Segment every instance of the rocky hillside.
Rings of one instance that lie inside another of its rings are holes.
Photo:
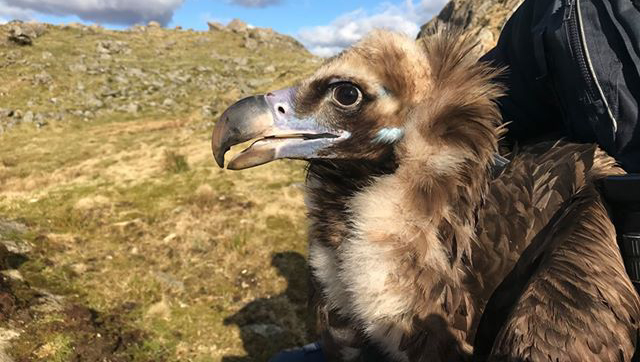
[[[16,23],[0,26],[0,70],[5,81],[0,84],[0,132],[22,123],[43,127],[52,122],[94,121],[113,118],[128,119],[144,117],[158,117],[199,112],[202,118],[210,119],[215,111],[229,100],[251,93],[290,75],[292,69],[307,69],[318,62],[293,38],[275,33],[270,29],[250,28],[237,19],[226,26],[212,26],[210,32],[198,32],[180,29],[166,30],[153,23],[148,26],[137,26],[127,31],[109,31],[99,27],[77,24],[60,27],[43,24],[26,24]]]
[[[479,55],[483,54],[494,46],[497,42],[501,29],[508,18],[524,0],[450,0],[437,16],[427,23],[422,26],[418,37],[426,37],[433,33],[435,29],[444,25],[464,29],[465,32],[477,40],[479,45],[477,49]]]
[[[243,96],[289,85],[313,71],[320,63],[291,38],[266,29],[250,29],[238,20],[225,27],[212,24],[210,32],[162,28],[154,23],[116,32],[95,26],[10,23],[0,27],[0,263],[0,361],[262,361],[279,349],[301,344],[312,337],[307,335],[305,307],[306,283],[304,210],[300,185],[303,179],[303,164],[286,162],[237,173],[216,168],[209,147],[211,127],[223,109]]]

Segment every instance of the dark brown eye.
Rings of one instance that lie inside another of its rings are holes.
[[[334,88],[333,97],[338,104],[344,107],[351,107],[355,105],[362,100],[362,94],[360,90],[355,86],[351,84],[341,84]]]

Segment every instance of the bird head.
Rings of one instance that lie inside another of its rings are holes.
[[[228,169],[241,169],[259,165],[280,158],[307,159],[375,159],[391,152],[394,144],[404,137],[406,120],[411,111],[429,91],[429,66],[423,51],[415,41],[404,36],[389,32],[379,31],[373,33],[352,48],[329,60],[309,78],[297,86],[243,99],[234,104],[224,112],[214,129],[212,140],[213,153],[219,166],[223,166],[225,153],[231,146],[254,139],[254,143],[229,162]]]
[[[387,159],[390,154],[401,152],[401,143],[406,138],[427,133],[447,134],[447,127],[439,127],[428,114],[436,108],[441,110],[448,104],[433,95],[449,81],[464,86],[464,77],[453,78],[440,75],[456,63],[465,62],[467,49],[461,49],[453,42],[441,42],[441,46],[428,46],[402,35],[386,31],[375,31],[351,48],[328,60],[310,77],[297,86],[243,99],[234,104],[225,111],[215,126],[212,137],[212,150],[217,163],[223,168],[225,154],[232,146],[251,140],[255,141],[230,161],[227,167],[231,169],[244,169],[282,158],[313,160],[321,159],[367,161]],[[446,97],[455,98],[456,94],[447,88]]]

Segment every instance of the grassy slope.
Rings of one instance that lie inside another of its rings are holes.
[[[29,48],[0,43],[0,75],[0,108],[42,113],[48,125],[39,128],[31,124],[22,124],[0,135],[0,218],[17,219],[29,226],[29,231],[11,237],[34,245],[27,261],[17,268],[30,286],[47,290],[106,315],[114,314],[144,338],[118,355],[124,360],[182,360],[205,361],[263,359],[276,349],[305,341],[304,288],[305,219],[300,187],[304,165],[286,160],[239,173],[217,169],[209,153],[209,135],[213,119],[228,105],[242,96],[290,85],[317,67],[317,62],[302,48],[260,45],[254,50],[245,49],[243,36],[229,32],[203,33],[173,30],[154,30],[142,33],[52,27]],[[66,321],[64,314],[46,313],[23,325],[0,320],[0,327],[22,331],[10,350],[15,360],[69,360],[80,342],[75,333],[65,333],[63,328],[52,328],[52,320]],[[101,40],[123,40],[128,50],[103,57],[95,50]],[[52,79],[38,85],[33,76],[45,71]],[[130,113],[118,108],[137,102],[140,110]],[[99,99],[103,104],[91,105],[86,99]],[[174,99],[175,105],[164,106],[165,99]],[[143,70],[142,77],[135,75],[131,68]],[[50,120],[51,114],[61,114],[61,120]],[[270,65],[276,66],[272,73],[263,72]],[[201,111],[208,105],[212,117]],[[252,356],[236,359],[228,356]]]

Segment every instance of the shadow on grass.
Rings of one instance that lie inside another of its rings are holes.
[[[247,356],[223,356],[223,362],[231,362],[266,361],[278,352],[284,349],[302,345],[314,338],[312,330],[314,325],[311,315],[307,309],[308,271],[308,266],[305,259],[301,254],[294,252],[273,253],[272,264],[287,281],[287,288],[283,293],[269,298],[259,298],[249,303],[235,314],[225,319],[225,325],[237,325],[240,329],[243,345]]]

